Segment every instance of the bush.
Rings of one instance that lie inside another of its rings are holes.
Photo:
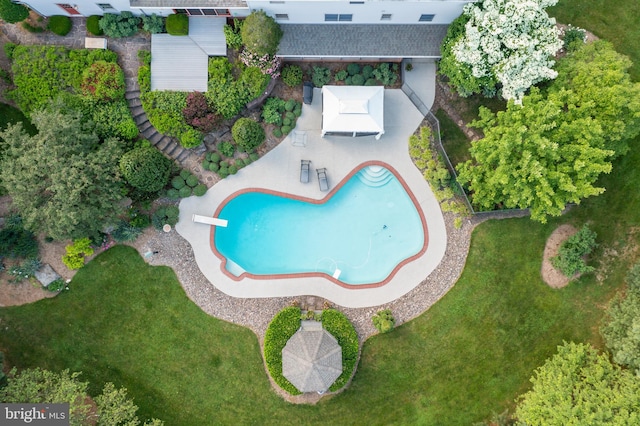
[[[260,9],[259,11],[253,11],[245,20],[240,31],[243,43],[246,49],[260,56],[265,55],[274,56],[277,50],[281,38],[283,34],[277,22]]]
[[[183,14],[172,14],[167,17],[165,22],[167,33],[171,35],[178,36],[184,36],[188,35],[189,31],[189,20],[187,15]]]
[[[378,85],[378,81],[376,79],[372,78],[371,78],[367,80],[366,81],[364,85],[367,86],[374,86]]]
[[[138,27],[140,23],[140,18],[139,18],[128,11],[124,11],[119,14],[115,14],[105,13],[99,22],[99,26],[106,36],[116,38],[134,36],[138,31]]]
[[[195,175],[191,174],[187,177],[186,182],[187,186],[193,188],[199,184],[198,178]]]
[[[294,111],[293,110],[297,104],[295,100],[291,99],[285,102],[284,108],[286,112]]]
[[[585,42],[586,36],[586,31],[583,29],[575,27],[570,25],[564,30],[563,41],[563,48],[568,51],[572,51]]]
[[[349,63],[347,67],[347,71],[350,76],[353,76],[360,73],[360,65],[356,63]]]
[[[303,73],[301,67],[296,65],[288,65],[283,68],[281,75],[283,81],[287,86],[291,87],[295,87],[301,85],[303,80]]]
[[[249,159],[253,162],[257,161],[259,159],[259,155],[256,153],[250,153],[249,155]]]
[[[179,194],[180,198],[186,198],[192,195],[192,188],[188,186],[184,186],[179,190]]]
[[[180,144],[185,148],[193,148],[199,146],[203,141],[203,137],[201,133],[194,129],[188,129],[179,136]]]
[[[302,393],[282,375],[282,351],[289,339],[297,332],[300,327],[301,319],[301,310],[297,307],[287,307],[276,314],[270,323],[266,331],[264,341],[264,357],[267,368],[273,380],[284,390],[293,395],[298,395]]]
[[[591,253],[597,245],[595,241],[597,236],[595,232],[589,229],[586,223],[576,234],[572,236],[563,243],[561,245],[557,256],[550,259],[553,266],[561,271],[565,276],[570,277],[577,273],[585,273],[592,272],[595,268],[586,265],[584,257]]]
[[[252,160],[251,159],[247,157],[248,158],[242,158],[243,165],[246,166],[252,163]]]
[[[97,15],[92,15],[87,18],[86,23],[86,28],[88,33],[95,36],[100,36],[104,34],[103,30],[100,28],[99,23],[101,16]]]
[[[132,117],[126,101],[123,99],[112,102],[96,104],[93,108],[89,109],[92,113],[91,118],[96,126],[95,131],[101,139],[106,139],[113,136],[117,137],[123,140],[131,140],[136,138],[139,133],[138,129]]]
[[[259,68],[253,66],[249,66],[244,69],[234,84],[239,93],[244,93],[243,100],[244,104],[262,95],[268,84],[270,79],[269,75],[264,74]]]
[[[234,124],[232,128],[232,136],[239,148],[245,152],[249,152],[261,145],[266,138],[264,130],[260,124],[248,118],[239,118]]]
[[[393,85],[397,81],[398,75],[397,71],[393,69],[398,67],[395,63],[393,67],[388,63],[381,63],[373,70],[372,75],[384,85],[386,86]]]
[[[280,125],[282,119],[281,115],[284,110],[285,101],[279,98],[275,97],[269,97],[265,102],[263,107],[262,118],[266,123],[271,124]]]
[[[362,74],[365,79],[366,80],[370,79],[373,75],[373,70],[374,70],[373,66],[369,65],[366,65],[362,67]]]
[[[336,71],[335,77],[334,77],[336,81],[344,81],[349,75],[347,70],[341,70],[337,72]]]
[[[282,120],[282,124],[285,126],[291,126],[291,119],[287,118],[285,118]]]
[[[66,283],[65,282],[62,278],[58,278],[45,287],[46,290],[52,292],[58,292],[65,288],[66,287]]]
[[[242,37],[240,33],[244,21],[236,19],[234,19],[232,26],[225,24],[223,30],[225,36],[226,42],[229,47],[233,49],[238,50],[242,48]]]
[[[354,327],[347,317],[342,313],[334,309],[323,310],[321,319],[323,328],[335,337],[342,349],[342,362],[343,372],[329,388],[330,391],[336,391],[345,386],[355,370],[358,357],[359,345],[357,333]]]
[[[140,89],[142,93],[151,91],[151,86],[150,81],[151,73],[150,66],[143,66],[139,67],[138,72],[138,82]]]
[[[377,314],[372,317],[372,321],[376,329],[381,333],[385,333],[389,332],[393,330],[395,324],[395,320],[390,310],[386,309],[377,312]]]
[[[302,107],[299,103],[293,111],[294,116],[297,118],[301,116],[302,111]]]
[[[154,14],[149,15],[142,15],[143,30],[149,33],[154,34],[162,33],[164,30],[164,17]]]
[[[364,76],[361,74],[356,74],[352,76],[352,81],[351,81],[353,85],[364,85],[365,81]]]
[[[277,127],[273,129],[272,133],[274,137],[279,138],[283,136],[283,134],[280,128]]]
[[[125,88],[124,73],[117,63],[100,60],[93,63],[82,74],[81,88],[83,95],[87,96],[99,101],[110,101],[120,99],[124,96]]]
[[[233,156],[235,151],[235,147],[231,142],[227,141],[221,141],[218,147],[219,152],[223,155],[223,156],[228,158]]]
[[[78,240],[74,240],[72,245],[65,246],[66,252],[62,259],[63,263],[71,270],[81,269],[85,262],[85,256],[91,256],[94,252],[93,248],[90,247],[91,243],[89,238],[83,238]]]
[[[138,51],[137,55],[139,63],[142,65],[150,66],[151,62],[151,52],[148,50],[142,49]]]
[[[39,253],[39,249],[37,240],[34,234],[30,231],[23,228],[22,223],[22,219],[18,216],[14,215],[7,218],[5,225],[0,231],[0,258],[5,256],[11,258],[37,258]]]
[[[228,173],[231,175],[235,175],[238,171],[238,167],[233,164],[228,167]]]
[[[8,270],[8,274],[15,277],[13,282],[19,282],[25,279],[32,278],[39,269],[40,269],[41,265],[41,261],[35,257],[26,259],[18,265],[13,267]]]
[[[120,160],[120,169],[123,176],[131,186],[146,192],[157,192],[168,184],[172,162],[156,149],[151,147],[144,147],[132,150],[124,154]]]
[[[32,33],[40,33],[44,32],[44,28],[38,26],[34,26],[29,23],[25,21],[24,20],[21,24],[22,27],[26,30]]]
[[[219,121],[219,119],[216,115],[210,108],[204,95],[200,92],[192,92],[187,95],[186,102],[186,107],[182,110],[182,114],[187,124],[205,133],[213,130]]]
[[[5,54],[9,60],[13,60],[13,55],[14,51],[17,46],[16,44],[9,42],[8,42],[4,44],[4,50]]]
[[[179,210],[177,206],[164,206],[159,208],[153,213],[152,218],[152,223],[155,229],[162,230],[163,226],[166,224],[173,226],[178,222],[179,214]]]
[[[66,36],[70,31],[72,27],[72,23],[71,19],[67,16],[55,15],[50,17],[47,25],[47,29],[48,29],[55,34],[61,36]]]
[[[129,242],[133,241],[143,232],[140,228],[133,226],[122,219],[111,233],[111,235],[116,242],[119,243]]]
[[[280,129],[283,135],[287,135],[291,132],[292,128],[289,126],[282,126],[281,129]]]
[[[219,169],[219,164],[215,162],[211,162],[208,169],[209,170],[213,172],[217,172]]]
[[[207,191],[207,186],[203,184],[198,184],[193,190],[193,195],[194,195],[199,197],[205,195]]]
[[[6,22],[11,24],[23,21],[28,17],[29,13],[28,8],[23,5],[14,3],[10,0],[0,0],[0,18]]]
[[[227,167],[220,167],[218,171],[218,175],[223,179],[229,176],[229,171]]]
[[[172,179],[171,183],[173,187],[174,188],[178,190],[184,187],[186,184],[185,180],[180,176],[176,176]]]
[[[148,227],[151,223],[149,215],[144,213],[140,213],[136,208],[130,208],[129,212],[130,224],[135,227],[140,229],[144,229]]]
[[[180,197],[179,190],[178,190],[174,188],[171,188],[167,190],[167,198],[171,199],[172,200],[178,200]]]
[[[208,85],[208,91],[204,94],[210,105],[213,105],[216,111],[226,119],[232,118],[239,113],[248,100],[248,93],[242,93],[235,81],[232,71],[232,64],[224,57],[218,57],[209,59],[208,76],[209,76]]]
[[[312,81],[315,87],[321,87],[329,83],[331,79],[331,71],[327,68],[323,67],[313,66]]]

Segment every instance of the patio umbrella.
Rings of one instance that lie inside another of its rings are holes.
[[[328,332],[322,328],[321,323],[314,321],[303,321],[302,326],[288,341],[282,351],[282,360],[283,374],[300,392],[325,392],[342,373],[342,350],[336,339]]]

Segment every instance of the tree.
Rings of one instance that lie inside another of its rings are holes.
[[[0,134],[3,140],[4,156],[0,161],[0,179],[10,195],[16,208],[20,211],[25,228],[34,232],[40,231],[55,239],[74,239],[97,235],[106,223],[112,222],[119,213],[119,202],[122,198],[118,161],[122,152],[117,139],[111,138],[100,142],[89,123],[84,123],[80,114],[71,112],[63,112],[53,109],[34,113],[32,119],[39,133],[30,137],[19,124],[10,126]]]
[[[254,11],[246,18],[241,30],[242,41],[246,49],[260,56],[267,55],[274,56],[276,52],[283,33],[277,22],[260,9],[259,11]]]
[[[590,346],[585,344],[566,343],[558,348],[558,353],[535,371],[535,375],[530,380],[533,385],[532,389],[520,397],[520,401],[516,409],[516,418],[530,426],[543,425],[548,426],[559,425],[623,425],[638,424],[640,420],[638,409],[640,405],[640,379],[630,372],[610,363],[606,355],[600,354]]]
[[[125,153],[120,160],[120,169],[122,174],[130,185],[145,192],[156,192],[163,188],[168,182],[171,170],[171,161],[156,149],[152,147],[141,147]]]
[[[557,0],[485,0],[467,4],[464,8],[463,17],[456,20],[443,44],[443,52],[441,72],[449,77],[451,85],[463,96],[468,96],[473,93],[481,93],[492,96],[498,91],[497,82],[501,85],[502,98],[513,99],[518,102],[531,86],[541,81],[555,78],[557,74],[552,68],[554,62],[551,58],[562,46],[559,32],[555,25],[555,20],[549,17],[545,8],[556,4]],[[464,21],[464,31],[460,31],[460,26]]]
[[[559,93],[565,90],[570,90],[568,103],[576,108],[567,108],[565,112],[567,121],[575,120],[587,117],[593,117],[602,129],[605,148],[613,150],[616,156],[625,154],[629,149],[628,142],[640,134],[640,83],[632,82],[628,71],[632,64],[628,57],[616,52],[611,43],[604,41],[582,44],[559,61],[556,68],[558,76],[549,87],[549,93]]]
[[[531,208],[531,218],[545,223],[548,215],[559,216],[568,203],[578,203],[584,198],[602,193],[604,188],[593,186],[600,175],[611,171],[610,159],[615,152],[603,148],[603,134],[601,126],[592,117],[582,116],[568,121],[565,110],[577,107],[569,103],[572,99],[568,91],[553,92],[545,100],[537,89],[532,89],[531,94],[524,97],[521,107],[510,101],[506,110],[494,114],[485,108],[481,108],[480,119],[472,124],[482,129],[486,137],[472,144],[470,152],[473,159],[459,165],[459,181],[472,191],[474,204],[486,209],[492,209],[498,205],[508,208]]]

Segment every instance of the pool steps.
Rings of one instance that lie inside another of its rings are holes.
[[[241,266],[231,260],[227,258],[226,259],[225,269],[232,274],[237,277],[241,275],[246,272]]]
[[[387,169],[380,166],[374,166],[365,167],[359,171],[358,171],[356,175],[361,182],[366,185],[372,187],[380,187],[385,185],[394,178],[394,175]]]

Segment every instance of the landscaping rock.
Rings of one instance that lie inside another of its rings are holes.
[[[43,287],[48,287],[51,283],[62,277],[48,264],[44,264],[35,274],[36,279],[41,283]]]

